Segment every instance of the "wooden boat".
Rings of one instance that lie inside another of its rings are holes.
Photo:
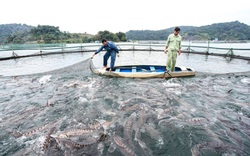
[[[166,68],[166,66],[160,65],[127,65],[125,66],[115,66],[113,70],[114,71],[110,71],[109,72],[110,68],[102,69],[90,69],[95,73],[101,75],[114,77],[133,78],[167,78],[178,77],[195,76],[195,70],[192,68],[182,67],[176,66],[174,72],[165,72]]]

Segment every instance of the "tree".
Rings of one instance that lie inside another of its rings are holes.
[[[119,40],[119,39],[116,34],[110,32],[106,30],[104,31],[99,31],[97,35],[94,36],[94,40],[99,40],[99,41],[103,39],[104,38],[111,41],[118,42]]]
[[[15,35],[16,37],[19,34],[26,33],[24,32],[29,32],[33,27],[34,26],[29,26],[25,24],[0,24],[0,44],[3,43],[13,43],[13,40],[9,40],[14,37],[14,33]]]
[[[127,41],[126,36],[126,34],[122,32],[118,32],[117,34],[116,32],[116,35],[119,39],[119,41],[123,41],[123,42]]]
[[[38,25],[38,27],[31,29],[31,33],[36,40],[46,43],[59,42],[59,41],[64,34],[59,30],[59,27],[49,26],[43,25],[45,26]]]

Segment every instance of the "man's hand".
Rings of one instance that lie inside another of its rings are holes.
[[[93,58],[95,55],[95,54],[91,57],[92,60]]]
[[[178,53],[179,56],[181,54],[181,50],[179,50]]]
[[[119,59],[120,56],[118,52],[117,56]]]
[[[164,51],[165,55],[168,51],[168,49],[165,49]]]

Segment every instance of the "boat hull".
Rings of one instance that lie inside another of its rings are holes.
[[[180,77],[195,76],[195,70],[192,68],[191,68],[176,66],[174,72],[165,72],[166,68],[166,66],[158,65],[131,65],[127,66],[115,66],[113,71],[109,71],[110,68],[104,69],[99,69],[91,70],[95,73],[100,75],[114,77],[133,78],[165,78]]]

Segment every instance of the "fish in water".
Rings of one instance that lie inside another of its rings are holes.
[[[114,136],[113,140],[114,140],[115,143],[119,148],[124,155],[135,156],[136,156],[136,155],[133,150],[128,147],[123,141],[123,139],[119,136]]]

